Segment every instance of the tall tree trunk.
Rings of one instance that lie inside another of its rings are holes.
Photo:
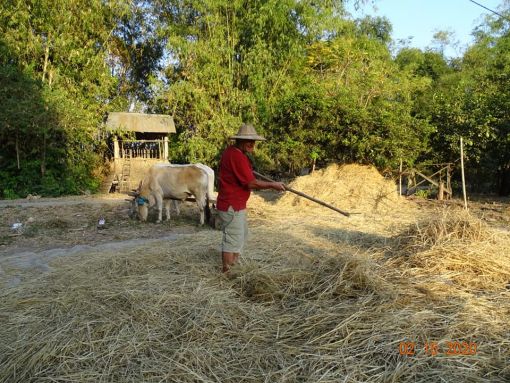
[[[42,154],[40,168],[41,172],[41,176],[43,177],[45,176],[46,168],[46,136],[44,133],[43,137]]]
[[[49,58],[49,53],[50,37],[51,37],[50,33],[48,33],[45,50],[43,68],[42,79],[43,83],[45,80],[48,66]]]
[[[20,162],[19,145],[18,132],[16,131],[15,149],[16,153],[17,167],[18,170],[20,170]]]

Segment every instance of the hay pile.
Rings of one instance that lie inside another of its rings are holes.
[[[385,294],[378,278],[374,278],[370,260],[350,257],[286,260],[282,255],[268,261],[271,272],[247,262],[226,278],[219,273],[217,253],[200,245],[211,240],[209,230],[193,238],[197,245],[190,244],[190,237],[173,243],[161,243],[155,248],[140,247],[123,254],[91,254],[71,262],[62,260],[55,263],[56,272],[23,288],[2,292],[2,312],[0,334],[0,382],[48,381],[105,382],[211,382],[297,381],[305,378],[315,382],[327,376],[335,380],[350,373],[360,377],[372,374],[356,370],[374,356],[362,357],[353,366],[351,358],[363,354],[370,344],[345,339],[357,327],[363,335],[374,331],[362,306],[372,305]],[[394,357],[394,346],[378,340],[372,349],[380,366],[375,373],[383,375],[385,359]],[[346,360],[339,354],[341,350],[352,356]]]
[[[464,210],[444,209],[429,217],[411,225],[399,235],[395,237],[395,254],[402,254],[396,261],[401,269],[414,272],[415,277],[419,274],[433,275],[432,280],[439,280],[443,282],[437,288],[445,288],[444,284],[460,289],[466,292],[497,291],[504,289],[510,281],[510,263],[509,259],[510,249],[507,236],[501,234],[497,235],[482,221]]]
[[[333,164],[324,169],[316,171],[312,174],[296,178],[289,186],[297,190],[342,209],[360,212],[385,212],[405,203],[404,199],[399,197],[395,183],[383,177],[375,167],[355,164],[341,165]],[[314,202],[287,192],[278,202],[278,206],[317,206]]]
[[[428,248],[445,243],[454,242],[480,242],[491,241],[494,237],[494,233],[489,229],[488,225],[465,210],[445,208],[437,211],[432,215],[411,225],[402,233],[397,238],[399,245],[409,251],[415,248]]]

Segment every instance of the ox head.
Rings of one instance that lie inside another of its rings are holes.
[[[148,212],[148,206],[149,200],[140,195],[141,188],[142,184],[142,180],[137,189],[133,189],[127,194],[134,199],[127,199],[130,203],[129,218],[135,218],[137,217],[144,222],[147,218]],[[147,206],[145,208],[141,207],[145,205]]]
[[[138,215],[141,221],[146,221],[148,216],[148,212],[150,203],[149,199],[142,196],[138,196],[137,198],[136,196],[135,202],[137,207]]]
[[[145,193],[142,188],[143,184],[141,180],[137,190],[133,192],[132,196],[134,196],[133,204],[134,210],[136,210],[138,214],[139,219],[142,221],[146,221],[148,216],[149,207],[153,206],[155,203],[155,199],[151,194]]]

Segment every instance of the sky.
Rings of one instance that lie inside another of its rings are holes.
[[[468,0],[373,0],[355,10],[352,6],[349,10],[354,18],[359,18],[367,15],[376,16],[387,16],[393,27],[392,40],[413,38],[408,46],[424,49],[432,46],[433,36],[435,32],[444,30],[454,32],[454,37],[459,43],[458,49],[448,48],[444,50],[445,56],[452,57],[461,56],[466,46],[473,42],[471,33],[475,27],[482,23],[486,15],[493,15],[491,12]],[[480,4],[497,12],[499,6],[503,6],[504,0],[475,0]]]

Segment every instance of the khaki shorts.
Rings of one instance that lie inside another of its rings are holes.
[[[222,242],[222,252],[241,253],[248,238],[248,230],[246,214],[246,210],[235,211],[230,205],[227,211],[217,211],[221,220],[221,229],[223,233]]]

